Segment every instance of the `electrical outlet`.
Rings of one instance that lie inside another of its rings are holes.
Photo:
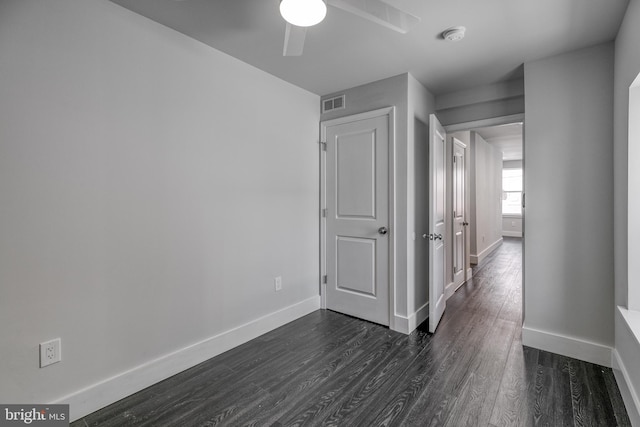
[[[278,276],[274,279],[275,291],[280,291],[282,288],[282,277],[280,276]]]
[[[45,367],[54,363],[60,362],[61,358],[61,338],[56,338],[56,339],[41,343],[39,347],[40,347],[40,368]]]

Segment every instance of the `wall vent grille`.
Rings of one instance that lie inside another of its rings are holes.
[[[328,99],[322,100],[322,113],[324,113],[335,110],[340,109],[345,109],[345,94],[340,96],[335,97]]]

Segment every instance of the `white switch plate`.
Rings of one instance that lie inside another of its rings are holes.
[[[40,368],[45,367],[54,363],[60,362],[61,358],[61,338],[57,338],[40,344]]]
[[[279,276],[274,279],[275,291],[280,291],[282,288],[282,278],[283,277]]]

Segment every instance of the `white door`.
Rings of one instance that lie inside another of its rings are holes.
[[[465,219],[466,215],[465,206],[465,151],[466,145],[461,141],[454,137],[452,138],[453,144],[453,166],[452,181],[453,227],[453,237],[452,241],[453,251],[453,277],[454,289],[457,289],[465,280],[466,263],[465,254]]]
[[[445,216],[446,188],[446,134],[444,128],[433,113],[429,117],[429,160],[430,172],[429,217],[430,232],[429,237],[430,241],[429,260],[429,331],[434,333],[444,312],[446,303],[445,290],[445,245],[444,247],[446,228]]]
[[[326,250],[326,308],[384,325],[389,325],[389,249],[390,241],[389,218],[389,175],[388,168],[390,131],[390,112],[352,116],[348,118],[323,122],[322,129],[326,144],[325,174],[326,220],[325,246]]]

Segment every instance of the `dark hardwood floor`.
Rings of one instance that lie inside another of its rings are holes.
[[[73,426],[115,426],[128,425],[151,426],[296,426],[300,425],[385,426],[629,426],[629,421],[611,369],[523,346],[521,340],[521,245],[519,239],[505,239],[503,245],[474,270],[474,278],[464,285],[448,300],[445,314],[436,334],[430,335],[421,327],[409,336],[394,332],[384,327],[329,311],[317,311],[81,419]]]

